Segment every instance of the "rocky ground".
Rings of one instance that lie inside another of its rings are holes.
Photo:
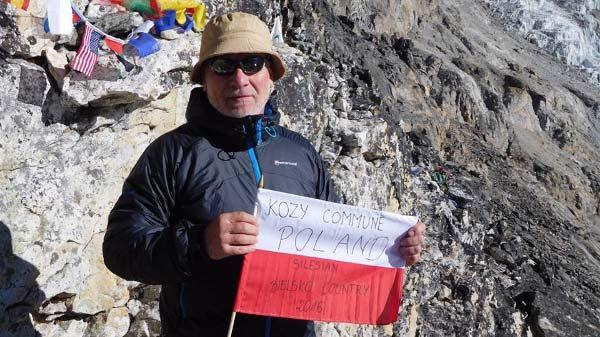
[[[278,47],[289,67],[289,75],[277,85],[277,98],[286,125],[306,135],[321,152],[346,203],[419,215],[429,225],[422,262],[408,270],[402,311],[396,325],[383,327],[317,323],[316,336],[600,336],[600,89],[589,82],[589,72],[568,66],[508,28],[491,1],[298,0],[258,1],[207,1],[210,14],[234,8],[258,14],[271,25],[277,14],[283,18],[285,44]],[[119,280],[104,268],[100,250],[107,214],[118,195],[123,180],[141,152],[155,137],[184,122],[183,113],[191,87],[188,74],[198,52],[199,34],[191,33],[172,41],[161,40],[161,53],[135,61],[137,67],[128,73],[106,49],[91,80],[65,66],[78,47],[75,39],[58,38],[42,33],[42,10],[33,6],[29,13],[14,10],[0,1],[0,84],[0,99],[0,336],[156,336],[158,331],[157,288]],[[140,17],[75,0],[79,7],[111,34],[123,36]]]

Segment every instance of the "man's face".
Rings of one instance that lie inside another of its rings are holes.
[[[204,74],[204,85],[210,104],[222,114],[226,116],[239,118],[244,116],[262,114],[267,101],[272,91],[273,83],[267,64],[259,71],[254,74],[246,74],[238,66],[232,74],[222,75],[215,73],[210,66],[206,67]],[[223,57],[232,60],[240,60],[257,55],[247,54],[231,54]]]

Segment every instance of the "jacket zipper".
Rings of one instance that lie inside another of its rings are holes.
[[[262,174],[259,162],[254,147],[253,147],[248,150],[249,157],[250,157],[257,185],[259,188],[263,188],[264,182],[264,178]],[[259,119],[256,124],[256,140],[258,146],[262,143],[262,119]],[[271,317],[265,317],[264,337],[271,337]]]
[[[184,301],[185,286],[185,282],[183,282],[180,284],[179,291],[179,302],[181,314],[181,318],[185,321],[187,318],[187,312],[186,307]]]

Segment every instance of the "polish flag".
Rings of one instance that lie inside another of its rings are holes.
[[[256,251],[245,256],[234,308],[235,312],[277,317],[285,317],[297,319],[368,324],[388,324],[396,321],[400,305],[404,278],[404,260],[398,253],[399,239],[417,222],[418,218],[338,204],[259,188],[257,200],[257,213],[260,223],[259,240]]]

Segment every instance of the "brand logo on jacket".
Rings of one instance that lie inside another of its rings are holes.
[[[290,166],[297,166],[297,162],[291,162],[281,161],[275,160],[274,162],[275,166],[285,165]]]

